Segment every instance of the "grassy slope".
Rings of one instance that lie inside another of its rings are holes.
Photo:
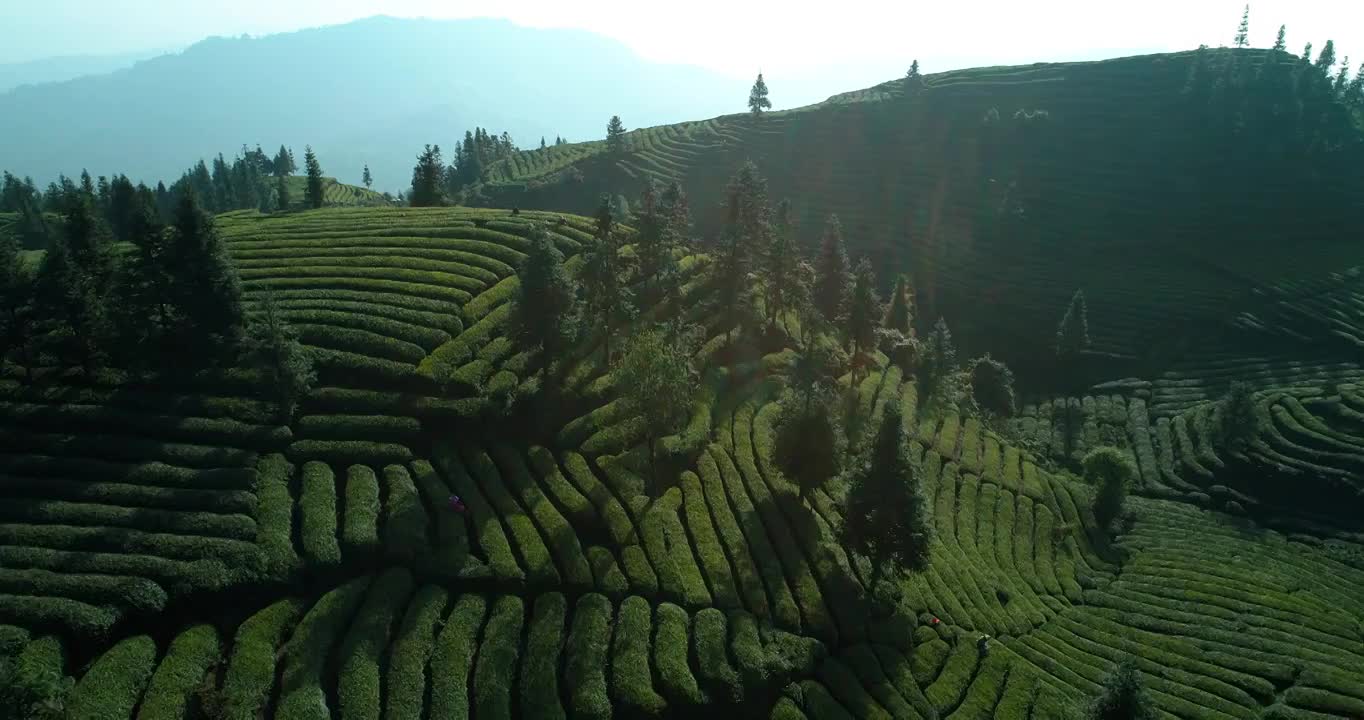
[[[740,162],[751,158],[769,180],[770,196],[791,198],[805,243],[815,244],[826,214],[838,213],[852,253],[873,255],[888,283],[893,271],[912,270],[925,323],[942,313],[967,345],[1000,354],[1021,367],[1046,344],[1074,289],[1087,291],[1095,350],[1164,361],[1196,344],[1206,345],[1209,328],[1230,320],[1250,299],[1250,290],[1272,281],[1308,278],[1364,262],[1364,252],[1346,229],[1364,224],[1355,175],[1344,171],[1330,180],[1345,200],[1328,210],[1307,211],[1295,189],[1269,172],[1245,194],[1224,194],[1223,153],[1249,151],[1250,147],[1211,150],[1192,132],[1199,124],[1182,96],[1190,53],[1079,63],[983,68],[926,76],[927,88],[908,98],[898,81],[834,97],[818,105],[766,115],[759,123],[742,114],[633,131],[625,157],[607,158],[602,142],[527,151],[492,169],[487,191],[496,203],[590,212],[600,191],[634,196],[646,176],[680,181],[690,196],[699,232],[710,235],[718,222],[719,193]],[[1047,111],[1046,118],[1025,122],[1012,118],[1016,111]],[[982,121],[992,107],[1004,120],[990,125]],[[1256,51],[1247,51],[1242,62],[1258,62]]]

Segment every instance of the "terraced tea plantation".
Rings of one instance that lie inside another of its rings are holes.
[[[684,281],[676,304],[643,308],[642,318],[679,314],[704,326],[703,380],[684,431],[663,442],[686,466],[649,497],[644,439],[603,362],[598,332],[574,347],[555,381],[560,403],[537,414],[540,427],[506,427],[501,410],[549,379],[508,334],[512,299],[533,222],[571,259],[592,239],[588,218],[506,210],[350,208],[267,216],[240,212],[218,218],[252,311],[269,292],[318,360],[319,382],[286,425],[246,371],[222,371],[175,386],[143,386],[117,374],[46,371],[30,386],[17,370],[0,379],[0,648],[24,672],[70,681],[64,704],[69,718],[614,718],[720,716],[770,718],[1054,718],[1096,693],[1103,676],[1126,656],[1134,658],[1161,718],[1358,718],[1364,713],[1364,544],[1348,534],[1282,534],[1186,494],[1210,493],[1223,463],[1260,483],[1226,490],[1243,503],[1274,501],[1251,487],[1356,488],[1364,468],[1364,389],[1267,389],[1255,398],[1264,431],[1239,456],[1224,453],[1205,436],[1211,404],[1170,399],[1158,381],[1114,386],[1083,399],[1078,447],[1110,442],[1131,449],[1142,477],[1131,524],[1111,537],[1093,520],[1090,488],[1054,465],[1051,406],[1032,406],[1003,434],[973,415],[921,411],[915,382],[880,354],[865,376],[843,378],[851,449],[865,448],[888,407],[900,408],[937,532],[928,571],[907,576],[897,597],[872,597],[873,568],[837,541],[846,486],[838,480],[802,499],[774,458],[778,401],[788,391],[792,348],[722,360],[731,329],[709,312],[705,255],[678,258]]]
[[[1073,291],[1083,288],[1090,302],[1094,350],[1134,360],[1168,362],[1187,348],[1243,349],[1207,333],[1245,312],[1242,323],[1316,335],[1320,323],[1329,347],[1357,353],[1357,306],[1349,304],[1363,258],[1353,229],[1364,225],[1364,187],[1345,177],[1324,192],[1350,199],[1313,212],[1313,223],[1283,223],[1278,209],[1296,200],[1266,194],[1263,208],[1244,194],[1214,197],[1211,188],[1228,188],[1230,178],[1208,172],[1224,165],[1199,135],[1203,121],[1182,94],[1194,53],[1173,53],[1101,61],[969,69],[924,75],[922,87],[909,91],[899,79],[812,105],[751,118],[747,113],[630,131],[621,154],[610,155],[601,141],[525,152],[491,166],[484,190],[496,204],[590,213],[602,191],[635,199],[646,178],[681,183],[695,208],[719,208],[727,179],[748,159],[771,181],[770,196],[789,199],[804,246],[814,248],[830,213],[839,216],[852,258],[866,254],[876,266],[909,268],[926,317],[946,316],[961,343],[991,349],[1018,370],[1036,366]],[[711,237],[720,231],[720,213],[697,214],[697,231]],[[1218,153],[1254,154],[1255,142],[1236,138]],[[1264,50],[1244,50],[1235,61],[1252,67],[1264,61]],[[1271,282],[1279,308],[1250,301]],[[1329,273],[1343,273],[1328,296],[1320,285]],[[1307,312],[1312,328],[1292,322]]]

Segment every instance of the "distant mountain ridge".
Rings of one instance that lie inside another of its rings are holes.
[[[22,85],[61,82],[84,76],[109,73],[129,67],[137,62],[163,54],[164,50],[145,50],[131,52],[91,55],[70,55],[50,57],[20,62],[0,63],[0,94]]]
[[[558,135],[579,140],[602,136],[609,116],[619,113],[630,126],[658,124],[681,117],[714,115],[742,103],[747,84],[699,68],[647,62],[617,41],[579,30],[524,28],[502,20],[416,20],[376,17],[347,24],[254,38],[209,38],[179,53],[164,55],[109,74],[16,88],[0,95],[0,163],[15,174],[32,175],[43,184],[61,172],[73,176],[86,167],[95,175],[122,172],[137,180],[172,179],[198,158],[232,153],[244,143],[273,149],[283,142],[301,153],[305,143],[314,146],[326,172],[345,182],[358,182],[363,165],[370,164],[376,189],[401,190],[407,185],[413,158],[427,142],[449,147],[474,125],[507,132],[527,149]]]

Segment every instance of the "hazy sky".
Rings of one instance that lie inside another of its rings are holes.
[[[338,23],[378,14],[456,18],[495,14],[525,25],[578,27],[617,38],[651,59],[701,65],[736,76],[748,76],[760,68],[771,75],[844,67],[851,77],[869,75],[879,80],[901,74],[907,58],[918,57],[927,71],[972,65],[1102,57],[1231,43],[1244,0],[1152,0],[1124,3],[1089,0],[1044,0],[997,2],[890,0],[845,0],[799,3],[764,0],[690,0],[683,2],[512,0],[469,2],[458,0],[239,0],[228,2],[189,0],[0,0],[0,62],[14,62],[50,56],[182,47],[210,35],[264,34]],[[1341,56],[1355,50],[1354,68],[1364,59],[1364,3],[1359,0],[1258,0],[1251,7],[1251,45],[1268,47],[1281,23],[1287,24],[1290,49],[1297,53],[1309,39],[1319,49],[1328,37],[1335,40]]]

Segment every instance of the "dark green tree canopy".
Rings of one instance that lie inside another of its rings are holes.
[[[656,445],[660,439],[677,430],[689,416],[696,392],[697,383],[686,344],[676,342],[660,329],[646,329],[636,333],[628,342],[620,367],[614,371],[615,385],[623,393],[618,402],[623,403],[626,416],[641,417],[648,446],[651,475],[651,490],[656,493],[658,487]]]
[[[750,299],[749,275],[771,242],[770,210],[767,198],[767,183],[751,161],[743,164],[726,187],[724,205],[725,223],[721,233],[716,269],[721,305],[731,327],[739,320],[742,305]]]
[[[324,201],[324,195],[323,172],[319,162],[311,147],[307,146],[305,150],[305,168],[307,179],[305,191],[305,203],[308,208],[322,208]]]
[[[1286,25],[1281,25],[1277,34],[1275,43],[1271,49],[1277,52],[1286,52]]]
[[[519,284],[513,312],[513,326],[518,339],[529,347],[545,350],[547,363],[573,337],[576,330],[575,321],[576,285],[563,263],[564,258],[543,228],[537,224],[530,232],[530,249],[518,272]]]
[[[418,157],[413,170],[409,202],[412,207],[433,207],[445,204],[445,168],[439,145],[426,145],[423,151]]]
[[[1234,45],[1238,48],[1245,48],[1248,44],[1248,27],[1249,7],[1247,3],[1245,7],[1237,32],[1234,39]]]
[[[829,323],[838,323],[845,317],[851,300],[853,282],[850,264],[841,231],[841,225],[836,215],[830,215],[825,224],[820,253],[816,267],[816,284],[814,290],[814,301],[817,308]]]
[[[755,82],[751,89],[748,104],[749,109],[754,117],[760,116],[765,110],[769,110],[772,106],[768,96],[769,94],[768,88],[764,80],[762,73],[759,73]]]
[[[626,282],[627,264],[620,251],[620,240],[611,206],[610,196],[602,194],[596,215],[597,224],[595,237],[585,252],[580,278],[585,312],[589,326],[601,327],[603,334],[604,355],[609,365],[612,359],[611,344],[616,328],[634,317],[635,309],[631,290]]]
[[[871,561],[875,573],[879,575],[885,566],[921,572],[928,566],[933,535],[927,500],[923,493],[917,471],[907,446],[903,420],[898,403],[888,403],[870,450],[870,456],[854,474],[848,496],[842,535],[848,546]]]
[[[266,294],[256,307],[256,312],[248,328],[244,344],[247,363],[261,372],[275,392],[281,422],[289,422],[292,418],[298,399],[306,394],[317,379],[311,356],[299,342],[297,333],[284,318],[273,296]]]
[[[621,119],[618,115],[613,115],[608,123],[606,140],[607,144],[607,149],[610,154],[616,156],[622,155],[625,151],[625,137],[626,130]]]
[[[913,323],[913,312],[914,306],[913,291],[907,274],[901,274],[893,291],[885,318],[884,325],[886,329],[898,332],[907,337],[914,336]]]
[[[368,164],[365,163],[362,174],[362,182],[366,188],[372,187],[373,182],[373,178]]]
[[[859,261],[854,274],[855,279],[849,312],[848,332],[853,348],[854,358],[875,347],[876,331],[883,317],[883,310],[875,289],[876,277],[869,260],[864,258]]]
[[[978,408],[997,417],[1011,417],[1016,411],[1016,404],[1013,372],[1003,363],[987,354],[971,362],[970,377],[972,396]]]
[[[1129,485],[1136,476],[1136,471],[1131,459],[1119,449],[1109,446],[1093,449],[1084,457],[1083,464],[1084,478],[1092,486],[1096,488],[1093,510],[1096,519],[1101,527],[1107,527],[1122,513]]]
[[[198,206],[195,195],[189,194],[183,197],[177,210],[168,252],[173,281],[171,297],[182,320],[182,327],[178,330],[196,352],[206,353],[204,359],[217,357],[217,351],[235,346],[240,339],[244,324],[240,280],[228,256],[213,219]]]
[[[836,424],[837,412],[830,406],[828,393],[820,393],[814,401],[796,392],[785,396],[782,402],[774,455],[779,468],[785,476],[797,484],[801,500],[806,499],[807,493],[820,487],[839,472],[841,454],[838,449],[839,430]]]
[[[1153,720],[1156,716],[1153,702],[1142,684],[1140,674],[1132,658],[1128,655],[1103,680],[1100,693],[1085,710],[1084,715],[1085,720]]]
[[[1088,331],[1087,310],[1085,298],[1082,290],[1077,290],[1074,294],[1057,330],[1055,347],[1057,356],[1065,360],[1073,360],[1090,347],[1090,339]]]

